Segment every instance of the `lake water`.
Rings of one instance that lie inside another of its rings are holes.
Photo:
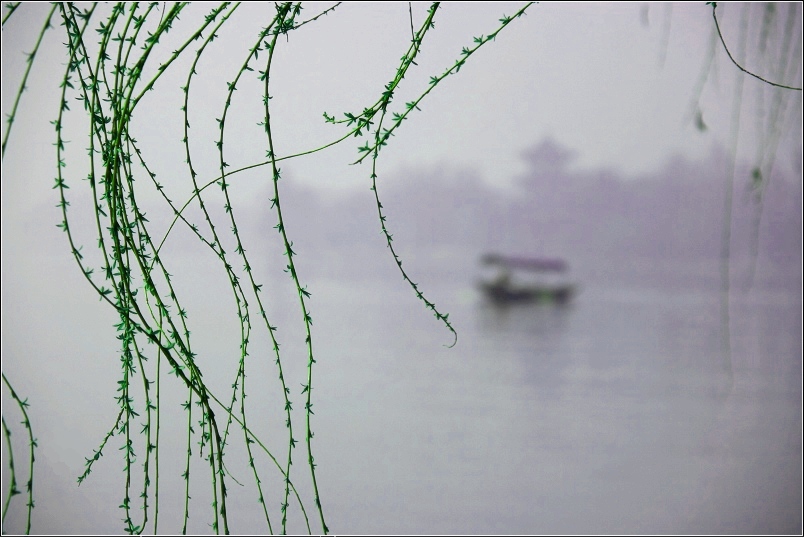
[[[801,533],[802,515],[801,291],[758,288],[750,292],[735,289],[731,302],[731,378],[720,351],[720,301],[710,278],[670,287],[601,278],[584,280],[582,291],[571,306],[497,308],[486,305],[474,290],[470,275],[424,275],[421,287],[450,317],[460,335],[456,347],[445,348],[453,339],[399,278],[340,280],[318,276],[309,281],[317,364],[314,370],[314,452],[323,507],[331,531],[338,533],[506,533]],[[41,260],[18,268],[33,275],[7,291],[7,302],[18,308],[4,322],[5,334],[14,334],[18,323],[35,316],[52,328],[45,338],[5,338],[3,366],[20,378],[18,391],[31,397],[34,429],[38,439],[34,532],[121,532],[122,456],[115,438],[89,480],[78,489],[74,481],[114,420],[116,380],[119,374],[111,315],[81,286],[35,277],[46,264]],[[183,392],[162,398],[163,407],[179,417],[173,439],[168,414],[163,425],[160,531],[180,532],[182,514]],[[231,296],[215,294],[201,281],[189,282],[203,307],[189,310],[201,361],[236,355],[238,330],[229,330]],[[304,379],[305,352],[292,290],[278,292],[267,283],[273,310],[297,412],[303,406],[299,386]],[[230,484],[231,531],[250,533],[267,532],[252,487]],[[189,531],[210,532],[209,483],[198,460]],[[259,342],[255,335],[249,401],[259,403],[277,389],[273,369],[260,366]],[[302,449],[297,449],[294,471],[315,531],[318,526]],[[204,375],[225,393],[237,367],[230,359],[222,369]],[[230,472],[246,485],[251,478],[238,459],[233,441]],[[6,525],[8,531],[24,531],[24,510],[13,507]],[[306,532],[296,507],[292,506],[290,532]],[[194,262],[174,267],[177,274],[191,274]],[[303,438],[303,414],[297,414],[297,439]],[[267,414],[252,413],[249,421],[255,428]],[[266,492],[278,506],[280,489]],[[55,304],[78,308],[72,316]],[[274,445],[281,454],[281,436]]]
[[[571,307],[489,307],[466,284],[454,283],[437,289],[461,335],[457,347],[446,349],[451,337],[402,284],[376,293],[356,292],[355,286],[329,284],[320,316],[328,322],[319,332],[318,404],[324,411],[317,421],[318,456],[329,527],[349,533],[801,533],[801,295],[767,291],[732,297],[732,378],[720,354],[720,304],[717,292],[626,286],[585,288]]]

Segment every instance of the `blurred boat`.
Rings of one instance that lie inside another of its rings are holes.
[[[486,254],[481,259],[481,264],[486,275],[478,284],[487,299],[496,304],[535,303],[563,305],[568,303],[576,293],[578,287],[567,280],[568,264],[562,259],[528,258],[504,256],[496,254]]]

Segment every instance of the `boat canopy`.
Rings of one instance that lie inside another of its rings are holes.
[[[486,254],[481,259],[481,263],[485,265],[497,265],[509,269],[539,272],[564,272],[568,270],[568,264],[562,259],[538,258],[532,258],[505,256],[494,254]]]

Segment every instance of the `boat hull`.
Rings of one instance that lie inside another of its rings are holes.
[[[575,286],[571,285],[562,285],[549,287],[545,286],[521,287],[514,287],[492,283],[483,282],[479,285],[487,299],[496,304],[525,304],[529,303],[540,304],[555,304],[560,305],[568,303],[572,298],[575,293]]]

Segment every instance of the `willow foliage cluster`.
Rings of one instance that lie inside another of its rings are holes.
[[[371,161],[370,185],[376,200],[380,228],[403,278],[432,313],[458,339],[450,321],[414,283],[394,248],[378,192],[377,158],[394,133],[439,83],[459,70],[472,55],[530,7],[501,18],[497,28],[463,48],[454,63],[432,76],[425,92],[400,106],[394,100],[395,93],[415,62],[428,33],[433,29],[439,3],[433,3],[417,30],[410,12],[411,39],[391,79],[362,111],[337,117],[324,112],[324,121],[343,129],[333,142],[292,155],[278,155],[275,149],[271,102],[272,64],[276,51],[292,42],[294,32],[337,10],[338,4],[305,19],[301,3],[264,4],[265,25],[248,47],[217,71],[226,78],[227,96],[217,107],[204,103],[203,112],[214,114],[218,125],[216,170],[198,168],[191,145],[190,110],[199,106],[192,99],[197,66],[221,32],[235,31],[239,1],[216,5],[183,3],[131,3],[104,4],[53,3],[41,26],[3,132],[2,157],[14,146],[14,121],[45,33],[58,31],[64,54],[63,69],[53,82],[60,95],[58,110],[53,110],[53,188],[66,243],[87,284],[119,318],[115,328],[119,343],[116,417],[89,457],[79,483],[85,482],[103,455],[116,443],[124,461],[124,486],[119,503],[126,532],[159,531],[160,455],[164,449],[159,430],[167,415],[185,413],[186,439],[183,533],[190,517],[190,479],[208,479],[212,498],[210,524],[215,533],[231,530],[226,494],[235,478],[227,468],[227,446],[240,436],[267,531],[287,533],[292,504],[309,532],[328,532],[313,452],[313,413],[314,355],[310,294],[300,277],[291,236],[294,230],[286,228],[280,189],[280,162],[321,151],[358,135],[365,139],[356,162]],[[191,335],[191,316],[174,284],[163,245],[176,227],[185,226],[219,263],[204,270],[221,270],[229,281],[239,332],[239,346],[227,357],[233,369],[230,394],[214,393],[205,381]],[[298,322],[305,328],[306,380],[295,394],[284,374],[288,360],[298,360],[281,352],[276,327],[268,317],[270,296],[265,296],[238,228],[237,211],[230,195],[231,182],[238,172],[259,167],[273,192],[270,204],[277,239],[282,245],[288,277],[298,297]],[[185,172],[164,185],[158,181],[154,160],[138,143],[133,116],[154,103],[149,93],[179,90],[183,96],[183,153],[170,156],[181,162]],[[248,76],[259,79],[261,94],[237,95],[237,101],[258,100],[263,108],[262,127],[266,160],[233,170],[227,163],[227,128],[236,93]],[[286,429],[284,446],[271,446],[252,431],[254,416],[264,417],[268,411],[246,405],[246,371],[251,360],[272,361],[275,367],[275,379],[260,378],[249,390],[278,390],[284,403],[272,412],[282,414]],[[157,192],[173,220],[164,236],[155,236],[141,201],[143,193]],[[34,439],[26,409],[28,402],[19,398],[4,373],[2,380],[21,410],[29,437],[28,532],[32,528]],[[94,236],[84,236],[74,224],[70,193],[79,189],[90,198]],[[10,429],[2,419],[11,467],[9,492],[3,511],[4,521],[12,498],[19,493]],[[262,330],[272,342],[272,354],[252,356],[251,339]],[[166,389],[183,391],[184,402],[179,409],[160,403]],[[166,193],[179,182],[192,185],[190,198],[174,201]],[[178,89],[159,84],[166,73],[180,71],[185,83]],[[67,124],[87,125],[83,141],[66,139]],[[180,20],[199,10],[208,10],[198,27],[189,27]],[[7,4],[2,25],[13,24],[20,3]],[[78,162],[66,146],[83,143],[87,156]],[[214,190],[224,198],[222,221],[209,196]],[[282,490],[279,506],[266,501],[268,488]],[[164,46],[167,34],[180,34],[178,49]],[[300,399],[304,410],[301,425],[292,405]],[[296,488],[304,480],[308,496]],[[200,457],[202,468],[192,465]]]

